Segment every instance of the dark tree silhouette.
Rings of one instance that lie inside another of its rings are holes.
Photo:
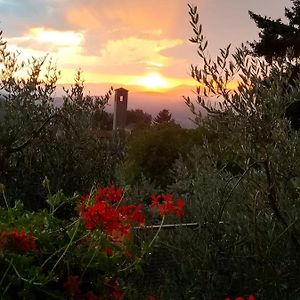
[[[293,6],[289,9],[285,7],[285,15],[287,19],[288,23],[283,23],[281,19],[274,20],[270,18],[259,15],[249,11],[250,18],[254,20],[258,28],[261,30],[259,34],[260,40],[250,43],[251,46],[255,55],[262,56],[270,63],[275,59],[283,57],[287,54],[288,49],[292,49],[293,58],[300,58],[300,0],[291,0]],[[300,101],[297,98],[286,110],[284,115],[291,123],[292,128],[298,130],[300,129]],[[283,75],[288,76],[288,84],[284,90],[285,92],[289,92],[290,87],[298,86],[300,70],[299,62],[296,59],[290,67],[292,72],[283,73]]]
[[[172,114],[166,109],[164,109],[160,111],[154,119],[153,122],[154,125],[166,123],[171,123],[175,124],[175,120],[172,118]]]
[[[149,114],[140,109],[135,109],[137,110],[128,110],[127,112],[126,125],[134,125],[135,127],[135,129],[142,129],[149,128],[151,125],[152,120],[152,116]]]
[[[280,18],[275,20],[269,17],[265,16],[264,17],[251,11],[249,11],[250,18],[256,23],[257,27],[261,30],[259,34],[260,41],[255,41],[250,44],[254,52],[258,56],[263,56],[269,62],[276,58],[284,56],[289,48],[293,48],[293,54],[295,58],[300,56],[300,0],[291,0],[293,6],[289,9],[285,7],[285,15],[288,20],[287,24],[283,23]]]

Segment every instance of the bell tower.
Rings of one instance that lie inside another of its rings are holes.
[[[123,88],[120,88],[115,90],[114,110],[113,126],[113,130],[121,129],[125,129],[127,112],[128,94],[128,90],[127,90]]]

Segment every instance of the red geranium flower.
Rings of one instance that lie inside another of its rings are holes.
[[[80,286],[79,277],[77,276],[69,276],[67,280],[64,284],[64,288],[66,289],[67,294],[69,297],[73,297],[79,294],[80,294]]]
[[[114,185],[113,185],[109,187],[102,187],[98,188],[98,189],[95,196],[95,203],[102,201],[114,203],[117,203],[121,201],[123,196],[123,192],[121,188],[117,189],[116,190]]]
[[[123,195],[122,189],[117,189],[113,186],[106,188],[99,188],[96,193],[94,203],[88,204],[84,202],[80,209],[81,217],[85,224],[87,229],[91,231],[98,229],[102,230],[117,243],[124,240],[124,238],[129,237],[132,225],[137,224],[143,225],[145,221],[145,217],[142,212],[142,205],[120,205]]]
[[[150,206],[150,208],[152,208],[160,205],[160,201],[159,200],[161,199],[161,195],[157,195],[153,194],[151,196],[152,202]]]
[[[243,297],[237,297],[235,298],[233,299],[235,300],[247,300]],[[255,300],[254,296],[253,295],[249,295],[248,300]],[[226,298],[224,299],[226,300],[230,300],[232,299],[228,297]]]
[[[36,250],[35,237],[26,233],[25,230],[20,231],[17,229],[15,229],[11,231],[3,231],[0,235],[0,249],[20,250],[25,252],[30,251],[34,251]]]
[[[159,195],[151,195],[152,203],[150,204],[150,208],[158,207],[158,215],[161,216],[172,214],[177,215],[175,216],[180,217],[184,215],[184,211],[183,209],[184,203],[181,199],[177,199],[175,204],[173,200],[174,199],[174,195],[168,194],[163,194]]]
[[[97,190],[94,198],[89,196],[83,196],[84,201],[89,198],[92,200],[91,203],[84,202],[81,206],[80,211],[80,215],[85,224],[87,229],[91,231],[99,229],[105,232],[115,243],[119,243],[131,237],[131,232],[132,226],[137,224],[143,226],[145,222],[145,217],[142,211],[142,204],[134,205],[122,205],[121,202],[123,198],[123,193],[122,189],[116,189],[113,185],[106,188],[102,187]],[[180,217],[184,215],[184,209],[183,211],[184,202],[179,199],[175,200],[173,194],[162,194],[160,195],[151,195],[152,201],[150,208],[158,207],[157,209],[159,216],[164,216],[170,214]]]

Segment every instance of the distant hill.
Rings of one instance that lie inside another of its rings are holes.
[[[142,90],[141,87],[131,86],[123,86],[121,86],[129,90],[128,109],[141,109],[155,117],[159,111],[165,108],[171,112],[174,119],[184,127],[191,128],[195,126],[193,122],[190,119],[194,117],[184,102],[183,96],[188,96],[193,97],[192,87],[188,86],[179,86],[173,89],[167,90],[163,92],[157,92],[152,90],[146,91]],[[86,93],[90,93],[92,95],[104,95],[109,90],[110,86],[109,84],[85,84]],[[107,109],[108,112],[113,112],[113,96],[109,102]],[[61,95],[63,94],[61,85],[56,93]],[[62,100],[57,97],[56,102],[59,106]],[[114,88],[118,88],[122,85],[114,86]]]
[[[193,99],[193,94],[192,87],[188,86],[179,86],[173,89],[170,89],[163,92],[157,92],[152,90],[144,91],[141,87],[133,86],[121,86],[129,90],[128,109],[141,109],[154,117],[163,109],[167,109],[171,112],[174,119],[185,128],[191,128],[195,127],[194,123],[190,120],[194,117],[184,102],[183,96],[189,96]],[[85,84],[85,92],[94,95],[104,95],[109,90],[110,86],[109,84]],[[55,105],[60,106],[62,103],[62,95],[64,95],[63,86],[68,88],[68,85],[58,85],[55,95]],[[109,112],[113,112],[113,103],[114,97],[111,97],[106,110]],[[3,118],[4,112],[0,110],[0,118]],[[118,88],[122,85],[114,86],[114,88]]]

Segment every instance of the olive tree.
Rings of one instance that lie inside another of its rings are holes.
[[[7,45],[1,34],[0,45],[0,112],[0,182],[5,185],[8,193],[13,197],[23,198],[29,207],[36,208],[44,205],[41,201],[46,192],[42,185],[42,181],[47,177],[53,190],[61,189],[68,194],[72,194],[76,191],[84,192],[89,190],[93,184],[108,184],[115,179],[114,169],[122,155],[122,140],[117,135],[102,139],[101,130],[106,128],[105,120],[109,120],[104,109],[113,90],[109,90],[105,96],[91,96],[85,92],[80,72],[75,75],[75,83],[69,88],[65,88],[62,105],[58,106],[54,103],[57,82],[60,73],[48,57],[30,59],[26,61],[21,61],[18,55],[8,50]]]
[[[277,60],[270,65],[262,58],[253,57],[248,48],[243,45],[232,53],[229,46],[221,50],[216,59],[212,59],[208,52],[208,42],[203,34],[197,7],[190,6],[190,17],[194,36],[189,40],[196,45],[200,61],[198,66],[192,65],[191,74],[198,84],[196,91],[196,99],[185,98],[187,104],[195,116],[195,122],[209,134],[202,144],[194,148],[189,159],[177,161],[175,172],[175,182],[170,191],[185,194],[188,200],[186,207],[191,209],[187,212],[188,222],[198,222],[198,230],[182,229],[170,236],[177,262],[175,274],[168,274],[170,285],[164,288],[171,294],[164,297],[175,297],[172,293],[181,292],[183,298],[213,299],[228,296],[233,297],[253,294],[262,299],[293,299],[299,297],[299,274],[296,268],[299,262],[300,238],[299,229],[300,199],[299,190],[300,168],[300,133],[292,128],[290,120],[285,117],[287,108],[300,98],[299,78],[294,83],[290,80],[294,68],[297,63],[291,54]],[[176,289],[176,280],[181,283],[180,290]],[[208,115],[203,117],[200,112],[204,109]]]

